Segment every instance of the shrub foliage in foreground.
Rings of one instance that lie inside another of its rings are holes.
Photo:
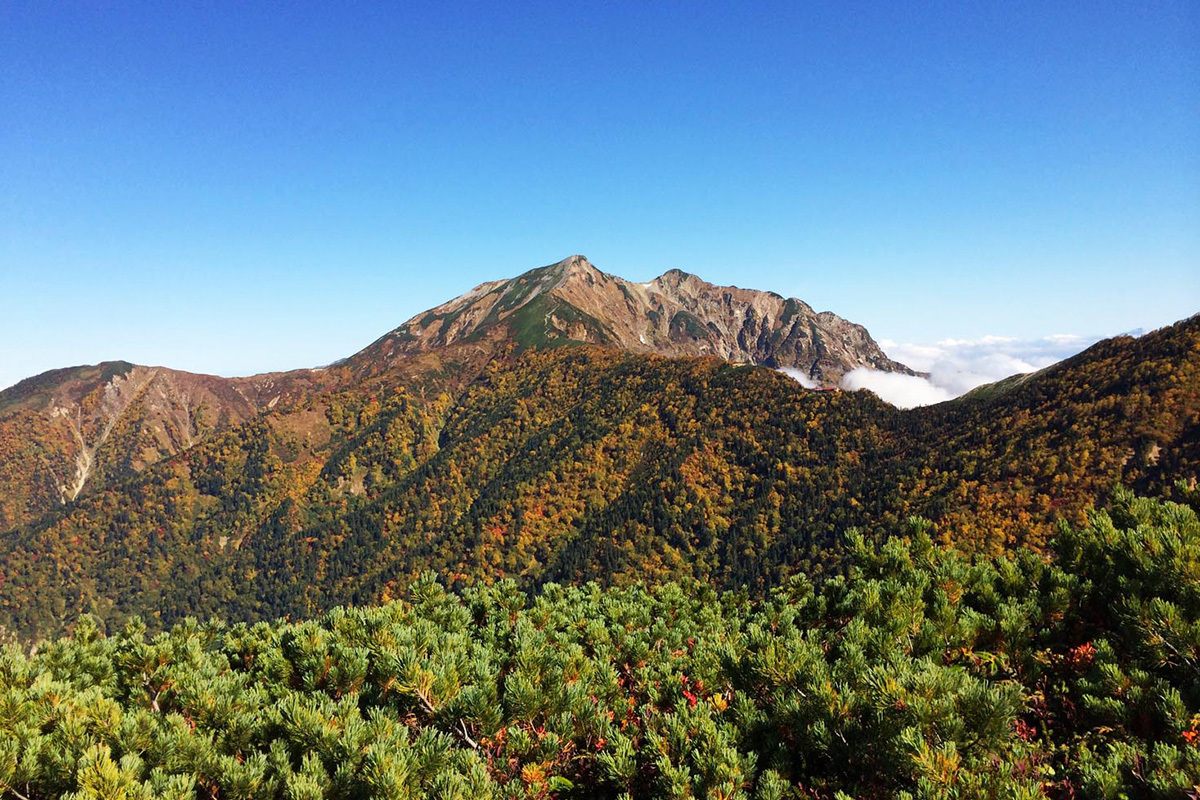
[[[846,574],[816,586],[797,578],[761,602],[694,584],[624,589],[547,587],[532,601],[509,584],[448,594],[430,577],[417,584],[406,601],[370,609],[338,610],[314,621],[233,626],[188,622],[150,640],[137,623],[107,638],[85,617],[72,637],[43,645],[31,655],[12,645],[0,660],[0,798],[304,798],[669,797],[684,798],[967,797],[1181,797],[1195,791],[1200,762],[1200,530],[1194,507],[1117,494],[1111,512],[1095,514],[1087,528],[1061,531],[1048,558],[1028,552],[977,562],[933,545],[917,521],[905,537],[876,547],[854,538]]]

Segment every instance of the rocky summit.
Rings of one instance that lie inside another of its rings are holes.
[[[859,367],[914,375],[911,369],[887,357],[865,328],[828,311],[818,312],[801,300],[769,292],[715,285],[675,268],[648,282],[635,283],[599,270],[582,255],[573,255],[555,264],[535,269],[512,279],[485,283],[450,301],[410,319],[359,354],[356,359],[395,359],[466,342],[509,338],[524,346],[552,346],[575,342],[614,346],[634,352],[678,356],[716,356],[732,362],[795,369],[819,385],[836,386],[844,373]]]

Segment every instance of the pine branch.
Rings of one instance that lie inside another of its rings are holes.
[[[470,735],[464,720],[460,717],[459,721],[460,731],[466,743],[476,750],[479,750],[479,745]]]
[[[13,795],[19,800],[30,800],[30,798],[18,792],[15,788],[8,784],[0,783],[0,788]],[[28,787],[26,787],[26,791],[28,791]]]

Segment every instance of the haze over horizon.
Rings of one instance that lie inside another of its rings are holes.
[[[51,368],[116,359],[229,375],[314,366],[348,356],[409,317],[478,285],[583,252],[602,270],[640,282],[677,267],[710,281],[778,292],[866,326],[892,356],[938,358],[968,373],[1067,354],[1102,336],[1168,324],[1200,310],[1200,12],[1191,2],[1140,5],[1013,4],[984,10],[948,4],[912,9],[725,5],[696,15],[679,6],[572,9],[552,6],[328,10],[9,4],[0,13],[0,188],[0,389]]]

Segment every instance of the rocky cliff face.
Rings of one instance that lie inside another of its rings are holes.
[[[464,342],[481,341],[501,334],[529,347],[579,342],[616,346],[627,350],[677,356],[714,355],[733,362],[796,369],[820,385],[836,386],[845,372],[860,367],[913,374],[907,367],[888,358],[864,328],[829,312],[816,312],[802,300],[784,298],[774,293],[713,285],[680,270],[672,270],[647,283],[636,283],[602,272],[578,254],[510,280],[485,283],[455,299],[415,317],[367,348],[355,358],[392,360]]]
[[[308,395],[320,382],[321,374],[306,370],[241,378],[224,378],[114,361],[96,365],[53,370],[20,383],[0,393],[0,532],[52,508],[70,502],[91,488],[122,480],[167,457],[184,450],[211,434],[223,432],[282,402],[289,403]]]

